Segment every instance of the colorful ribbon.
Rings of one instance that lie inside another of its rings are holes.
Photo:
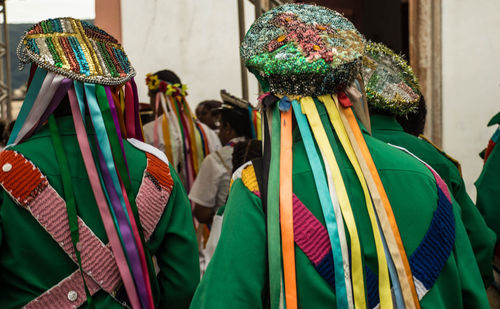
[[[340,115],[357,156],[365,159],[360,161],[374,204],[391,256],[397,271],[402,294],[406,308],[420,308],[420,307],[410,267],[395,218],[388,198],[375,165],[353,112],[350,107],[345,107],[345,104],[341,104]],[[344,93],[341,99],[349,100]]]
[[[105,184],[105,189],[107,192],[118,223],[119,233],[121,236],[127,257],[135,279],[141,302],[145,308],[151,308],[153,305],[152,294],[150,290],[149,277],[142,243],[131,207],[125,189],[116,169],[111,148],[111,143],[106,128],[106,123],[103,118],[96,95],[96,85],[85,83],[85,95],[92,121],[96,134],[98,145],[98,155],[102,174]],[[101,86],[99,93],[100,101],[109,108],[107,99],[104,88]],[[114,130],[113,125],[108,122],[108,131]],[[118,143],[118,138],[115,138],[112,143]],[[120,156],[120,153],[115,151],[116,157]]]
[[[357,176],[363,191],[365,198],[366,207],[369,217],[373,233],[377,255],[378,267],[380,304],[382,309],[387,308],[392,308],[393,304],[391,294],[391,288],[383,242],[381,236],[381,232],[379,229],[370,194],[368,190],[367,185],[358,160],[363,160],[363,157],[359,158],[356,155],[353,149],[345,128],[341,120],[337,106],[330,95],[319,96],[318,98],[324,105],[326,109],[333,127],[347,156],[353,167]]]
[[[313,140],[311,132],[305,116],[302,112],[299,104],[295,99],[292,102],[294,112],[304,145],[316,186],[325,221],[326,226],[332,250],[335,275],[335,290],[337,305],[339,309],[349,308],[349,305],[346,286],[351,284],[347,277],[344,276],[341,241],[340,242],[338,227],[336,221],[337,221],[333,206],[330,197],[326,178],[322,172],[323,168]],[[340,229],[344,228],[342,223]],[[347,251],[344,255],[348,256]]]
[[[279,220],[280,213],[279,206],[280,159],[280,112],[277,106],[273,106],[267,119],[271,119],[270,131],[271,147],[271,155],[268,179],[267,212],[268,246],[269,276],[270,300],[270,307],[273,309],[282,308],[283,298],[282,299],[281,280],[282,273],[281,260],[281,242]]]
[[[319,147],[324,154],[329,167],[332,173],[334,185],[339,201],[340,206],[350,237],[352,257],[352,268],[351,266],[353,284],[354,306],[358,308],[366,308],[366,302],[363,269],[361,251],[361,247],[354,217],[341,172],[322,123],[314,101],[311,97],[305,97],[300,99],[301,106],[306,115]]]
[[[39,68],[37,68],[35,72],[32,80],[29,87],[24,101],[13,128],[7,144],[9,145],[13,144],[28,115],[32,108],[34,103],[38,96],[41,90],[43,84],[48,82],[49,79],[45,82],[47,71]]]
[[[107,204],[107,200],[101,187],[98,173],[95,165],[85,129],[85,127],[75,91],[72,87],[68,92],[69,99],[78,140],[84,162],[90,182],[106,232],[108,238],[110,242],[123,283],[129,299],[133,308],[140,308],[140,304],[137,291],[122,247],[120,239],[115,228],[114,222]]]

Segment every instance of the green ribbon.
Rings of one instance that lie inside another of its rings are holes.
[[[281,282],[282,276],[281,251],[279,199],[280,155],[280,112],[277,103],[272,107],[271,130],[271,155],[268,182],[267,207],[268,248],[269,276],[270,302],[271,308],[280,308],[280,304],[282,300],[281,295]]]
[[[142,245],[145,253],[149,276],[154,298],[157,299],[157,293],[159,293],[159,285],[156,279],[156,274],[152,263],[152,259],[146,246],[144,239],[145,239],[139,217],[137,206],[132,192],[131,183],[125,159],[122,154],[121,146],[119,140],[122,136],[118,136],[112,115],[104,86],[100,85],[96,85],[96,95],[98,104],[101,111],[105,128],[108,135],[115,164],[116,167],[119,174],[122,179],[123,183],[137,227]]]
[[[11,133],[7,145],[13,144],[28,115],[31,110],[34,103],[38,95],[46,76],[47,72],[45,69],[37,68],[34,75],[31,83],[26,95],[20,111]]]
[[[94,308],[92,297],[88,289],[84,276],[82,267],[80,251],[76,248],[79,241],[79,235],[78,218],[75,199],[67,157],[64,151],[62,142],[55,118],[52,114],[49,118],[49,127],[52,141],[61,173],[64,195],[65,198],[71,237],[80,272],[83,281],[87,300],[88,308]]]

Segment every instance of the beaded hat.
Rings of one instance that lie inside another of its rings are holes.
[[[416,109],[421,96],[418,81],[412,69],[404,59],[393,51],[384,45],[379,43],[369,42],[366,47],[366,52],[363,59],[362,73],[369,105],[375,109],[388,112],[395,115],[403,115],[412,112]]]
[[[27,30],[18,45],[17,54],[22,64],[33,62],[42,68],[82,82],[110,85],[122,84],[135,75],[135,71],[131,65],[122,47],[115,38],[99,28],[84,21],[67,17],[63,18],[50,19],[37,23]]]
[[[288,4],[276,8],[265,13],[255,22],[247,33],[241,46],[240,54],[248,69],[257,76],[265,91],[269,90],[273,93],[280,94],[311,96],[316,96],[335,93],[353,81],[359,71],[366,40],[356,29],[353,24],[340,14],[324,7],[304,4]]]

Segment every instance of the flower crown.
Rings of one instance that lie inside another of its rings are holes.
[[[187,95],[187,85],[178,83],[172,84],[165,81],[159,79],[157,75],[148,73],[145,80],[149,90],[152,91],[158,90],[163,93],[164,93],[168,96],[178,95],[185,96]]]

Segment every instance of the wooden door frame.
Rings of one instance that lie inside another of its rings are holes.
[[[426,100],[427,114],[425,130],[425,134],[437,145],[442,146],[442,132],[443,128],[442,123],[442,36],[442,0],[408,0],[409,6],[409,48],[410,64],[414,70],[419,80],[422,92]]]

